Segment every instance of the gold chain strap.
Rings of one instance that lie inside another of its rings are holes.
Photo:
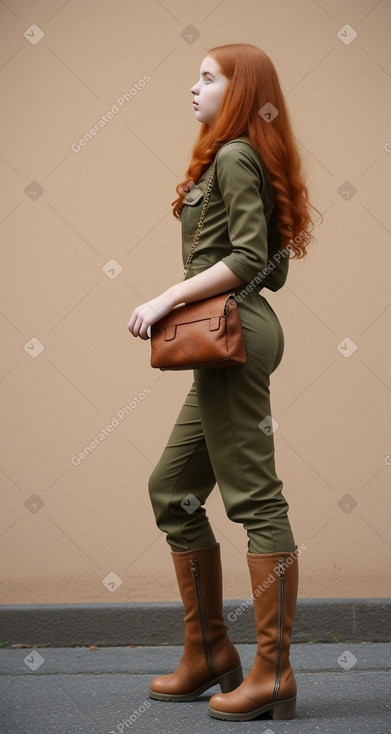
[[[210,196],[210,193],[213,185],[216,163],[216,158],[213,165],[212,171],[209,177],[207,187],[205,192],[204,201],[201,213],[195,234],[191,249],[188,255],[185,265],[185,269],[182,278],[182,282],[186,276],[193,258],[194,253],[196,246],[198,242],[204,219]]]

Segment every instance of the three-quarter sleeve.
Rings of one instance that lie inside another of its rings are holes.
[[[217,181],[224,203],[227,216],[228,236],[233,249],[230,254],[221,259],[230,269],[247,283],[260,276],[268,264],[267,225],[261,191],[265,188],[261,169],[250,146],[243,144],[231,144],[223,147],[218,154],[216,169]]]
[[[289,267],[289,257],[286,252],[282,254],[278,252],[271,258],[270,257],[267,273],[261,280],[259,284],[260,288],[266,288],[274,292],[280,289],[285,283],[287,278]]]

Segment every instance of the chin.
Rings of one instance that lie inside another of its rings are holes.
[[[196,110],[196,118],[200,123],[209,124],[210,124],[207,118],[198,110]]]

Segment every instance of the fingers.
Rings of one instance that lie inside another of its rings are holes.
[[[134,336],[136,336],[136,334],[134,332],[136,318],[134,313],[133,313],[131,318],[128,323],[128,325],[127,327],[130,333]]]
[[[148,340],[149,338],[147,334],[145,332],[145,334],[140,332],[139,335],[140,338],[144,340]]]
[[[128,324],[128,329],[132,335],[136,337],[138,336],[144,340],[150,339],[150,333],[151,325],[164,315],[168,310],[166,301],[162,300],[161,295],[159,298],[155,299],[151,302],[147,302],[137,307],[134,311]]]
[[[140,336],[141,338],[145,338],[142,332],[143,323],[142,320],[132,320],[132,318],[128,325],[128,329],[133,336],[136,337]]]
[[[142,324],[139,329],[137,333],[135,333],[135,331],[132,332],[134,336],[138,336],[140,338],[144,340],[148,340],[150,337],[148,333],[148,330],[150,330],[150,326],[146,326],[146,324]]]
[[[150,331],[151,327],[148,323],[146,319],[142,315],[137,313],[137,308],[133,313],[127,327],[129,331],[133,336],[138,337],[144,340],[148,340],[150,337]]]
[[[136,337],[139,336],[141,328],[143,324],[142,306],[138,306],[133,312],[128,324],[128,329],[132,335]]]
[[[136,311],[134,311],[130,319],[127,327],[130,333],[134,336],[138,336],[140,327],[142,322],[139,319],[137,315]]]

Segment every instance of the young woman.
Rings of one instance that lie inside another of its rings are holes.
[[[289,507],[282,493],[282,483],[276,474],[269,388],[271,373],[280,365],[285,341],[280,321],[260,290],[278,291],[286,281],[290,256],[302,259],[312,237],[307,190],[301,170],[301,163],[276,71],[270,59],[261,49],[249,44],[231,44],[210,49],[201,64],[199,81],[191,88],[195,115],[201,127],[184,180],[176,189],[178,195],[173,204],[173,213],[181,221],[183,262],[188,256],[200,214],[209,175],[216,158],[215,176],[202,230],[186,279],[134,310],[127,327],[133,336],[148,339],[147,328],[179,304],[197,301],[230,290],[235,292],[244,332],[247,361],[244,365],[218,369],[194,370],[194,380],[162,455],[149,480],[149,492],[158,527],[166,533],[185,610],[185,647],[179,666],[173,674],[152,679],[150,697],[161,700],[190,702],[219,682],[222,692],[211,697],[209,713],[219,719],[250,720],[269,710],[275,719],[295,717],[296,683],[288,658],[298,585],[297,552],[287,513]],[[223,619],[220,551],[203,506],[217,482],[229,518],[244,525],[248,538],[248,559],[257,630],[257,653],[252,667],[244,681],[239,656],[229,637]]]

